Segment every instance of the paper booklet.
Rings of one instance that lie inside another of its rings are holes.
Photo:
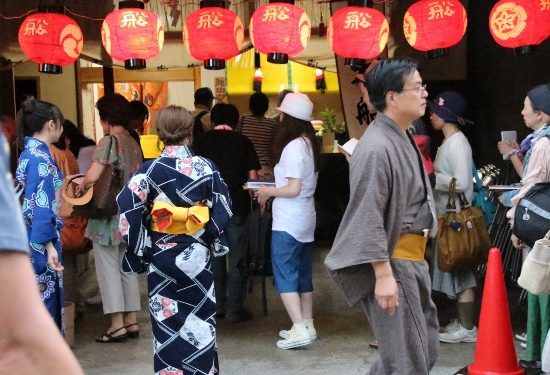
[[[275,181],[262,180],[256,179],[252,179],[247,181],[247,183],[242,187],[245,189],[252,189],[254,190],[259,189],[263,185],[265,185],[269,187],[276,187],[276,185]]]
[[[351,138],[350,140],[343,145],[342,146],[338,144],[338,147],[350,155],[352,155],[353,152],[358,142],[359,141],[355,138]]]

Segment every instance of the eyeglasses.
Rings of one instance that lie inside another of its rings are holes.
[[[424,84],[419,87],[415,88],[407,88],[402,89],[402,91],[411,90],[415,91],[416,93],[425,92],[427,91],[427,84]]]

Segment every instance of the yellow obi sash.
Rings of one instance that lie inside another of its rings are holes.
[[[425,250],[428,238],[424,236],[410,233],[404,233],[406,234],[401,234],[399,238],[391,258],[400,259],[414,261],[420,261],[424,259]]]
[[[176,207],[164,202],[158,201],[154,203],[152,211],[152,217],[151,230],[167,234],[188,234],[192,235],[202,229],[209,220],[209,208],[201,205],[193,206],[188,208]]]

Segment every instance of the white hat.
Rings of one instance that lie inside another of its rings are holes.
[[[313,108],[313,104],[310,100],[306,94],[300,93],[290,93],[285,96],[283,101],[280,106],[276,109],[284,113],[301,120],[308,121],[312,120],[311,116]]]

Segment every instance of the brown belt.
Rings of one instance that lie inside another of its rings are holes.
[[[405,233],[400,236],[393,252],[392,258],[396,259],[400,259],[414,261],[420,261],[424,260],[425,250],[428,238],[424,236],[410,233]]]

